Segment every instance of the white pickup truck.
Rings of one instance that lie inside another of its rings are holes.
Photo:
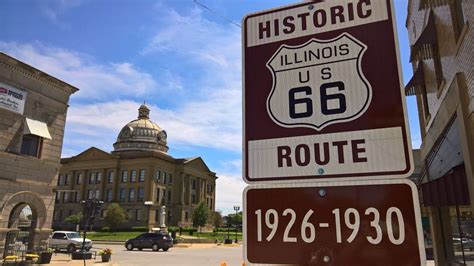
[[[54,249],[58,251],[61,249],[66,249],[70,253],[82,248],[83,240],[82,236],[78,232],[70,231],[56,231],[52,233],[49,239],[49,246]],[[88,252],[92,247],[92,241],[86,238],[84,247]]]

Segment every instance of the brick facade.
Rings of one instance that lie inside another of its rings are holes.
[[[408,14],[406,22],[412,52],[411,59],[415,75],[406,87],[406,95],[416,95],[417,99],[422,140],[421,157],[424,162],[424,170],[419,181],[423,191],[423,198],[433,240],[434,259],[438,265],[446,265],[450,263],[465,263],[471,260],[465,255],[459,239],[460,235],[469,241],[473,240],[474,228],[473,218],[474,188],[474,79],[474,33],[471,28],[474,14],[474,2],[466,0],[410,0],[408,6]],[[454,184],[455,177],[466,183],[467,187]]]

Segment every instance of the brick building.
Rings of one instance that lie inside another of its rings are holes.
[[[36,247],[50,236],[54,203],[54,189],[59,168],[66,114],[70,95],[77,91],[76,88],[5,54],[0,52],[0,222],[0,251],[5,255],[12,251],[14,246],[19,244],[26,245],[29,250]]]
[[[437,265],[473,264],[474,260],[471,251],[474,247],[474,222],[473,218],[474,184],[474,60],[474,37],[472,27],[474,12],[474,1],[468,0],[409,0],[408,14],[406,22],[411,46],[411,59],[414,75],[405,88],[406,95],[416,95],[417,100],[422,140],[420,151],[424,166],[418,182],[421,187],[423,204],[425,208],[427,220],[424,224],[425,236],[433,241],[428,242],[428,247],[432,247]]]
[[[53,222],[53,228],[64,229],[75,227],[65,222],[65,218],[82,210],[80,201],[88,199],[99,199],[105,202],[101,215],[102,219],[108,204],[114,202],[119,203],[122,208],[127,211],[129,220],[120,227],[127,228],[139,226],[159,227],[159,210],[161,206],[166,206],[166,225],[183,226],[192,226],[192,213],[199,203],[204,201],[211,211],[215,211],[215,202],[216,174],[209,169],[200,157],[181,159],[174,158],[168,154],[167,133],[155,123],[149,119],[149,108],[143,104],[139,109],[138,119],[132,121],[123,127],[118,136],[113,151],[109,153],[93,147],[71,158],[63,158],[57,185],[56,200]],[[106,226],[101,218],[94,223],[95,228]],[[150,203],[146,207],[145,202]]]

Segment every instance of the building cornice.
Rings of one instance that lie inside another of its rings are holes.
[[[24,76],[34,80],[42,83],[50,87],[52,87],[66,94],[70,95],[78,91],[79,89],[44,72],[35,68],[12,57],[0,51],[0,63],[12,70],[23,75]]]

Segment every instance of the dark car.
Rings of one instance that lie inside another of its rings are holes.
[[[141,250],[145,248],[149,248],[156,252],[160,249],[166,251],[173,246],[173,240],[168,233],[144,233],[132,239],[128,239],[125,243],[126,250],[132,250],[135,248]]]

